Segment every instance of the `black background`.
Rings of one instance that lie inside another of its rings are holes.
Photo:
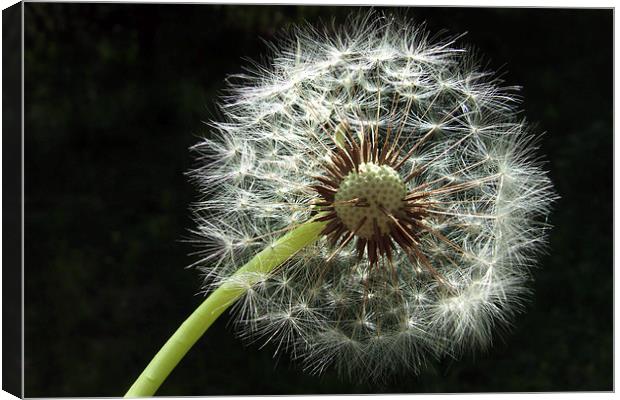
[[[208,132],[201,122],[214,117],[216,98],[223,88],[225,75],[240,72],[246,58],[256,59],[267,50],[263,42],[293,23],[335,16],[338,21],[355,9],[340,7],[87,4],[25,4],[25,278],[25,396],[121,396],[163,343],[200,301],[198,272],[183,268],[196,259],[187,256],[193,249],[184,241],[193,225],[187,206],[198,197],[184,175],[193,162],[187,148]],[[473,44],[485,55],[491,69],[503,71],[506,83],[524,85],[524,114],[545,135],[540,145],[560,198],[550,219],[553,226],[548,253],[535,271],[534,296],[510,333],[499,336],[490,351],[435,363],[417,377],[406,371],[382,384],[348,382],[329,373],[323,377],[308,376],[286,357],[271,359],[271,350],[245,345],[233,336],[225,315],[201,339],[163,385],[158,395],[181,395],[510,391],[612,390],[612,267],[612,139],[612,10],[414,8],[406,14],[426,23],[431,32],[468,33],[460,44]]]

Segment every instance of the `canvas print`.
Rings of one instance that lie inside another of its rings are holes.
[[[175,396],[594,391],[613,391],[612,174],[613,169],[612,54],[613,13],[610,9],[317,6],[293,5],[24,3],[24,237],[24,324],[23,385],[25,397]]]

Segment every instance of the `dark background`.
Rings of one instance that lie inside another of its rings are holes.
[[[354,9],[337,7],[87,4],[25,4],[25,396],[121,396],[173,331],[200,302],[198,272],[183,268],[196,259],[187,255],[194,249],[182,241],[193,226],[187,205],[198,197],[184,175],[194,162],[187,148],[208,132],[202,122],[214,117],[214,104],[227,74],[241,72],[245,57],[256,59],[267,50],[263,42],[292,23],[334,16],[341,19]],[[290,394],[420,392],[612,390],[613,327],[612,198],[612,40],[612,10],[414,8],[406,13],[427,24],[430,31],[469,32],[460,44],[475,44],[493,69],[503,71],[507,83],[524,85],[524,116],[537,124],[537,132],[547,132],[540,145],[560,198],[549,221],[553,224],[549,251],[535,271],[534,296],[510,333],[498,337],[490,351],[433,364],[418,377],[405,371],[382,384],[354,383],[338,379],[332,372],[320,378],[303,373],[287,356],[273,361],[270,350],[246,345],[232,335],[227,315],[220,319],[188,354],[157,393],[163,395]]]

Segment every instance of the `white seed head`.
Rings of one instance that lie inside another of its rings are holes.
[[[328,222],[320,240],[302,250],[268,276],[261,276],[235,307],[241,337],[275,344],[277,351],[287,350],[311,372],[321,373],[331,366],[346,376],[381,378],[402,370],[418,371],[429,357],[454,356],[469,348],[489,346],[497,324],[507,325],[528,293],[529,270],[544,245],[548,226],[545,222],[555,193],[535,151],[535,138],[517,117],[518,103],[514,87],[505,87],[490,73],[478,71],[474,59],[452,39],[434,42],[420,26],[408,20],[370,13],[351,19],[342,30],[320,32],[310,27],[298,28],[274,48],[270,64],[234,78],[221,107],[224,119],[212,123],[210,135],[194,147],[200,164],[191,174],[204,198],[195,204],[198,242],[203,248],[198,264],[205,275],[206,291],[228,279],[238,268],[293,227],[315,217]]]

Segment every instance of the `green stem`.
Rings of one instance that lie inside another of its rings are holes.
[[[152,396],[174,368],[194,344],[218,317],[246,291],[248,287],[257,282],[261,274],[268,273],[291,257],[301,249],[311,244],[317,240],[326,222],[307,222],[284,235],[273,244],[260,252],[207,297],[205,301],[189,316],[158,352],[125,395],[125,397],[135,397]]]

